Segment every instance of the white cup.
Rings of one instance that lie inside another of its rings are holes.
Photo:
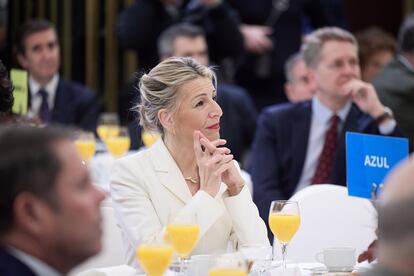
[[[195,255],[191,256],[191,263],[189,267],[188,275],[199,276],[207,276],[208,274],[209,265],[210,255]]]
[[[323,249],[323,252],[318,253],[316,256],[317,261],[324,263],[327,268],[329,272],[348,272],[352,271],[356,263],[355,248],[349,247],[333,247],[331,248],[327,248]]]

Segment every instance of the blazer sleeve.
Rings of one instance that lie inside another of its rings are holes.
[[[244,244],[261,244],[268,245],[269,241],[267,237],[267,229],[264,221],[260,218],[258,210],[256,206],[253,202],[249,191],[246,185],[245,185],[241,192],[236,196],[224,198],[224,204],[232,219],[233,229],[233,233],[231,238],[234,248]]]

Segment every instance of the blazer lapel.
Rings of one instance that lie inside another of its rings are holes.
[[[302,171],[304,164],[307,151],[309,133],[310,131],[311,117],[312,113],[311,106],[311,101],[307,101],[300,106],[297,111],[294,115],[292,119],[292,143],[293,147],[292,160],[292,175],[291,177],[292,181],[292,185],[296,186],[302,173]]]
[[[66,102],[65,104],[64,91],[62,91],[62,83],[60,79],[56,90],[54,105],[52,112],[52,121],[57,122],[61,122],[61,114],[64,114],[65,106],[65,105],[69,104]]]
[[[345,135],[347,131],[355,132],[359,132],[360,127],[359,120],[359,112],[356,107],[352,105],[341,132],[339,138],[335,155],[334,163],[331,175],[331,181],[333,184],[337,184],[345,186],[346,184],[346,164],[345,152],[346,148],[345,143]]]
[[[186,203],[190,200],[192,196],[189,190],[182,174],[175,161],[172,157],[162,140],[163,139],[159,139],[149,150],[150,157],[161,184],[173,194],[180,200],[184,203]]]

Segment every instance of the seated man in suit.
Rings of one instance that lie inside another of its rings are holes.
[[[398,46],[399,52],[397,56],[382,69],[374,80],[373,84],[378,92],[378,95],[382,102],[390,107],[395,114],[395,117],[400,127],[409,138],[412,147],[414,144],[414,60],[414,14],[411,14],[404,22],[400,28],[398,40]]]
[[[268,108],[260,115],[255,139],[253,143],[250,170],[254,186],[254,199],[263,218],[267,217],[271,200],[288,199],[298,190],[311,184],[324,183],[331,183],[341,185],[346,185],[345,154],[345,132],[349,131],[373,134],[398,135],[396,123],[388,109],[381,104],[372,85],[361,81],[356,40],[352,34],[339,28],[322,28],[311,33],[306,39],[302,47],[302,51],[306,63],[309,68],[309,76],[315,82],[316,88],[315,96],[309,101],[276,105]]]
[[[386,179],[383,192],[378,203],[378,232],[379,236],[376,254],[378,261],[373,270],[367,272],[364,276],[378,276],[412,275],[414,270],[414,174],[414,160],[412,157],[394,169]]]
[[[4,276],[65,275],[75,266],[101,250],[102,218],[100,212],[100,204],[106,195],[92,184],[88,172],[67,133],[63,130],[52,127],[48,128],[15,127],[7,128],[3,127],[0,132],[0,275]]]
[[[231,150],[236,160],[241,161],[249,149],[252,142],[256,123],[257,112],[247,92],[240,87],[228,84],[218,80],[217,91],[217,101],[224,112],[220,122],[220,134],[222,138],[227,140],[226,146]],[[185,57],[193,57],[200,65],[209,66],[209,61],[208,50],[206,40],[202,29],[194,25],[182,23],[174,25],[163,32],[159,38],[158,47],[158,51],[162,61],[172,56]],[[135,78],[128,91],[130,97],[137,94],[136,85],[137,81]],[[132,133],[139,133],[135,129]],[[136,121],[132,124],[137,126]]]
[[[91,131],[95,131],[97,118],[97,106],[95,93],[81,84],[61,79],[58,73],[60,62],[60,50],[56,30],[50,22],[42,19],[36,19],[25,22],[21,27],[18,35],[17,50],[17,58],[21,66],[28,71],[29,77],[29,116],[33,117],[37,117],[45,124],[52,122],[67,125],[73,125]]]
[[[285,64],[285,75],[286,79],[285,88],[285,93],[287,97],[290,102],[297,102],[311,99],[315,91],[315,87],[314,82],[309,79],[308,73],[308,69],[301,53],[297,53],[288,58]]]

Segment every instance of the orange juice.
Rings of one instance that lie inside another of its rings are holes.
[[[103,124],[105,125],[99,125],[97,128],[97,132],[101,140],[104,142],[110,137],[117,137],[119,134],[119,130],[120,132],[119,126],[115,125],[107,125]]]
[[[109,152],[115,157],[120,157],[124,155],[129,149],[130,145],[130,138],[128,137],[109,137],[106,141],[106,145]]]
[[[199,226],[196,224],[168,224],[167,229],[168,237],[175,251],[180,257],[184,258],[188,256],[194,248],[197,242],[199,234]]]
[[[245,276],[247,275],[245,271],[243,269],[233,268],[212,268],[214,269],[210,269],[208,273],[208,276]]]
[[[143,131],[141,137],[143,144],[147,147],[149,147],[156,142],[156,141],[160,136],[159,134],[147,132],[148,131]]]
[[[289,243],[292,238],[298,229],[300,224],[300,216],[297,214],[290,214],[274,213],[269,214],[269,225],[273,234],[274,234],[280,243],[285,243],[285,244]]]
[[[167,245],[140,245],[137,250],[137,257],[144,271],[150,276],[161,276],[166,270],[170,264],[172,259],[173,251],[171,247]]]
[[[79,153],[82,157],[83,160],[86,161],[90,160],[93,156],[95,152],[95,141],[93,140],[75,140],[75,145]]]

